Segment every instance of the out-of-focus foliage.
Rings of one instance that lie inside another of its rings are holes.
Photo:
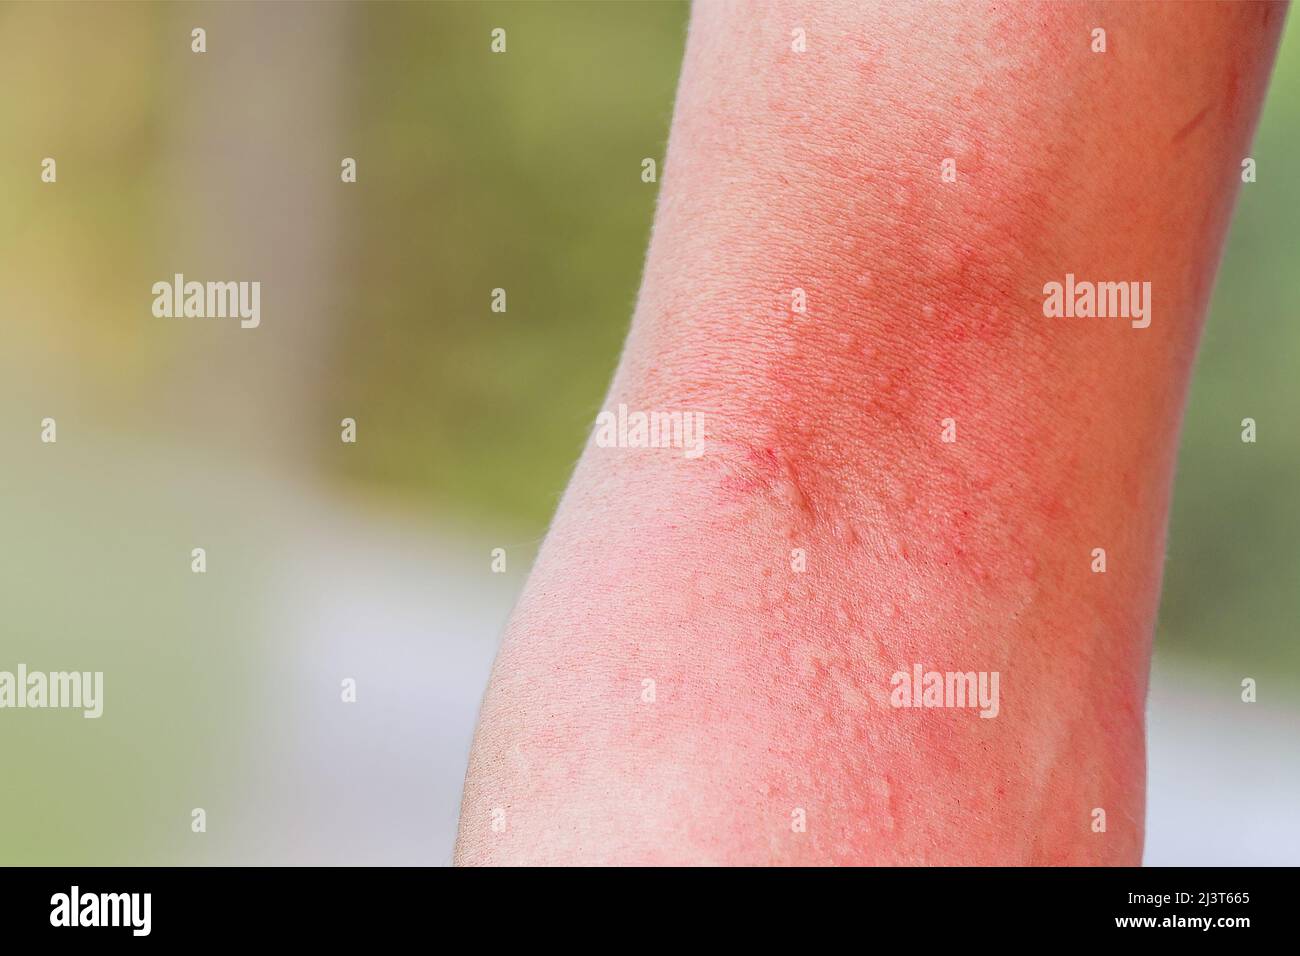
[[[368,423],[366,457],[353,457],[358,477],[405,489],[444,508],[511,514],[536,525],[546,522],[599,408],[634,306],[657,186],[641,182],[641,159],[662,161],[685,33],[685,3],[510,4],[399,4],[357,18],[356,142],[363,173],[358,185],[365,202],[351,246],[357,259],[354,319],[346,325],[335,367]],[[494,26],[507,27],[507,53],[491,53],[489,35]],[[490,311],[492,289],[506,289],[506,313]]]
[[[1194,377],[1179,458],[1158,637],[1159,649],[1217,659],[1266,684],[1300,686],[1300,270],[1300,184],[1296,158],[1300,153],[1300,29],[1291,21],[1285,31],[1273,80],[1251,154],[1258,162],[1258,182],[1242,185]],[[1257,443],[1243,444],[1241,421],[1249,416],[1258,422]]]

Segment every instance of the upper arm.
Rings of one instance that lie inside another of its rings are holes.
[[[1137,862],[1142,835],[1142,710],[1177,429],[1201,319],[1284,10],[1273,4],[767,4],[695,5],[659,207],[633,330],[605,407],[694,411],[708,422],[706,454],[694,460],[672,450],[587,447],[509,628],[488,692],[466,786],[461,861]],[[999,671],[1004,704],[995,720],[960,712],[898,710],[890,705],[890,675],[918,664],[943,670]],[[1150,322],[1044,315],[1044,285],[1066,279],[1150,283]],[[1104,839],[1089,831],[1089,812],[1100,805],[1112,816]],[[1091,573],[1093,548],[1111,556],[1107,575]],[[1092,53],[1092,29],[1106,29],[1106,53]],[[511,820],[500,832],[488,826],[494,807]],[[806,51],[792,50],[793,29],[805,30]],[[793,808],[814,822],[792,833]]]

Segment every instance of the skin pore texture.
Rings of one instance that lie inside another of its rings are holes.
[[[604,408],[700,412],[706,422],[704,450],[586,446],[508,629],[486,694],[466,782],[456,862],[463,864],[1139,864],[1145,797],[1144,704],[1178,431],[1199,332],[1286,9],[1275,3],[1101,4],[703,3],[693,10],[654,230],[632,328]],[[1150,282],[1149,328],[1115,317],[1045,317],[1044,285],[1072,276],[1092,282]],[[923,670],[999,673],[999,710],[892,706],[892,674]],[[1106,52],[1092,52],[1096,27],[1106,29]],[[792,312],[794,289],[806,294],[806,312]],[[794,29],[806,31],[806,51],[792,50]],[[1106,549],[1106,573],[1094,572],[1096,548]],[[947,158],[956,161],[955,183],[940,175]]]

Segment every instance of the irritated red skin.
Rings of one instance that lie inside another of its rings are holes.
[[[1140,862],[1145,774],[1143,707],[1177,434],[1199,328],[1286,7],[1275,4],[886,4],[777,3],[761,8],[706,2],[695,7],[646,275],[629,342],[605,407],[702,411],[707,423],[706,452],[587,448],[506,635],[486,699],[466,785],[458,862],[1107,864]],[[890,676],[917,663],[929,670],[999,671],[1001,712],[992,720],[968,710],[891,708]],[[1146,330],[1119,319],[1044,319],[1042,286],[1069,273],[1093,281],[1151,281],[1153,318]],[[807,315],[789,312],[794,287],[807,292]],[[1107,53],[1090,51],[1094,26],[1107,29]],[[939,441],[944,418],[957,420],[957,442]],[[956,159],[958,182],[942,182],[940,162]],[[1107,573],[1090,571],[1096,547],[1107,549]],[[791,52],[793,28],[806,30],[807,52]],[[794,548],[807,551],[807,571],[791,570]],[[1106,832],[1093,832],[1094,808],[1106,810]]]

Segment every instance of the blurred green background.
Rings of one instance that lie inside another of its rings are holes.
[[[105,670],[105,717],[34,711],[0,713],[0,863],[447,862],[470,730],[498,633],[601,401],[632,311],[657,188],[639,181],[642,157],[662,159],[689,8],[669,3],[0,5],[0,128],[0,428],[7,456],[0,474],[0,668]],[[1208,811],[1269,825],[1273,846],[1258,848],[1239,830],[1196,838],[1152,824],[1150,862],[1263,862],[1282,845],[1296,863],[1296,754],[1268,742],[1291,738],[1300,703],[1300,551],[1299,242],[1300,34],[1288,29],[1255,147],[1260,181],[1243,188],[1200,357],[1180,458],[1153,689],[1152,800],[1174,821]],[[241,332],[233,322],[152,320],[150,284],[180,270],[197,279],[263,279],[263,328]],[[1244,676],[1260,681],[1258,710],[1234,708]],[[507,548],[509,573],[487,574],[491,548]],[[190,574],[190,548],[208,549],[209,573]],[[357,419],[359,444],[339,443],[338,421]],[[58,445],[38,442],[43,417],[58,419]],[[507,28],[507,55],[489,52],[489,31]],[[339,703],[342,678],[358,680],[358,704]],[[358,183],[339,183],[341,158],[357,159]],[[57,158],[57,185],[38,181],[44,156]],[[1257,419],[1259,443],[1242,445],[1239,422]],[[190,53],[192,27],[206,28],[208,53]],[[208,833],[190,832],[192,807],[208,811]],[[506,314],[488,308],[495,287],[508,290]]]

